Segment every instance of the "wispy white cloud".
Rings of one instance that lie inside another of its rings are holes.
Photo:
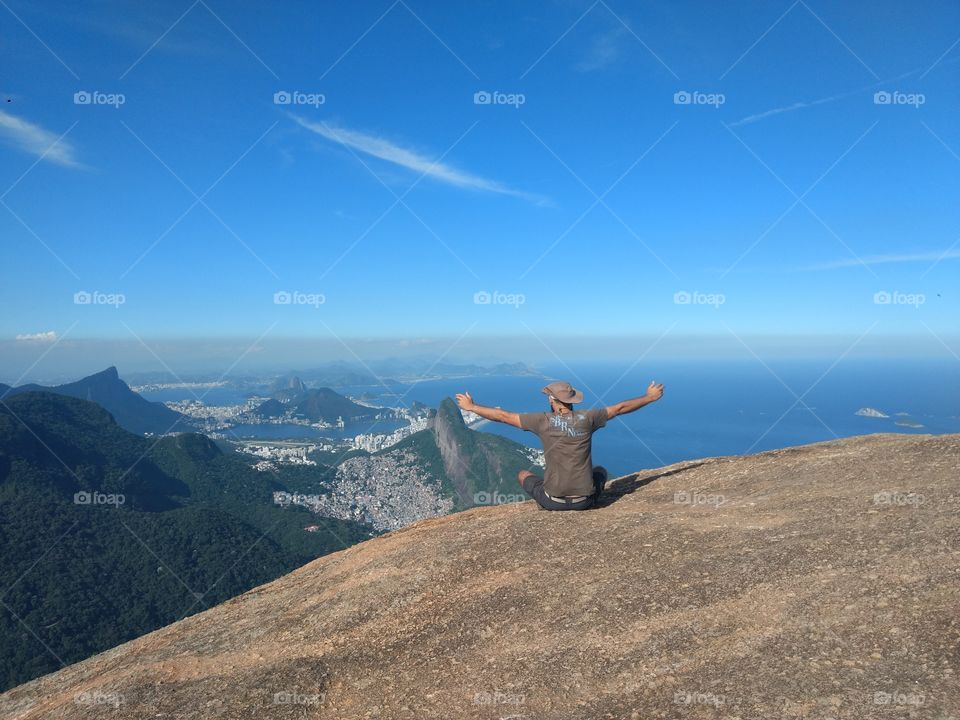
[[[586,57],[576,65],[576,69],[582,72],[588,72],[600,69],[609,65],[619,59],[622,53],[622,40],[629,30],[621,26],[610,31],[596,36],[593,40]]]
[[[539,204],[546,204],[550,201],[544,197],[511,188],[499,182],[478,176],[441,162],[377,136],[325,123],[311,122],[297,116],[292,116],[295,121],[303,127],[326,139],[343,145],[354,150],[400,166],[447,184],[467,189],[496,193],[520,198]]]
[[[860,258],[849,258],[798,268],[803,271],[817,271],[838,269],[866,265],[897,264],[919,262],[930,262],[934,263],[944,260],[960,258],[960,250],[952,248],[945,251],[934,251],[917,253],[891,254],[867,256]]]
[[[15,336],[15,340],[19,342],[48,343],[56,342],[57,338],[56,332],[52,330],[51,331],[23,334],[19,334]]]
[[[848,91],[813,100],[795,102],[784,106],[778,107],[748,116],[729,124],[732,127],[754,123],[769,117],[830,103],[880,88],[921,72],[921,69],[915,69],[905,73]]]
[[[0,137],[10,145],[22,151],[36,156],[40,159],[68,167],[79,168],[83,167],[76,157],[76,152],[74,148],[65,138],[45,129],[40,126],[0,110]]]

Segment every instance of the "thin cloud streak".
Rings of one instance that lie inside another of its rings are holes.
[[[802,271],[817,271],[838,269],[850,267],[859,267],[863,265],[898,264],[917,262],[937,262],[943,260],[960,258],[960,249],[952,249],[945,251],[934,251],[918,253],[877,255],[864,257],[860,259],[851,258],[798,268]]]
[[[324,123],[311,122],[296,116],[291,116],[299,125],[324,138],[363,153],[400,166],[446,184],[468,189],[507,195],[523,199],[541,205],[549,204],[549,199],[543,196],[525,192],[508,187],[499,182],[468,173],[393,143],[383,138],[361,132]]]
[[[55,342],[57,339],[57,335],[55,331],[50,331],[34,333],[19,334],[14,337],[17,342],[25,342],[48,343]]]
[[[82,168],[83,166],[76,158],[76,151],[61,135],[59,136],[35,124],[0,110],[0,136],[10,145],[22,151],[36,156],[40,159],[70,168]]]
[[[759,113],[745,117],[729,124],[730,128],[754,123],[772,116],[778,115],[833,102],[850,97],[872,90],[881,88],[889,84],[919,73],[923,70],[919,68],[896,76],[863,86],[854,90],[836,94],[826,97],[808,101],[800,101],[784,106],[775,108]]]

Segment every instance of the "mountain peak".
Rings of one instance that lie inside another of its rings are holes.
[[[57,387],[66,387],[81,384],[88,386],[93,385],[108,385],[118,383],[122,383],[126,385],[120,378],[116,366],[111,366],[107,368],[92,374],[72,383],[68,383]]]
[[[451,397],[447,396],[439,403],[437,411],[437,418],[442,418],[447,422],[453,423],[456,426],[466,428],[462,413],[458,405]]]
[[[134,433],[148,432],[158,434],[184,429],[189,424],[184,416],[161,403],[149,401],[131,389],[119,376],[116,366],[111,366],[101,371],[73,382],[50,387],[31,384],[7,390],[4,395],[9,396],[31,391],[46,392],[78,398],[94,402],[111,413],[119,425]]]
[[[943,671],[954,663],[960,556],[948,540],[956,534],[960,470],[960,435],[873,435],[750,455],[680,463],[615,479],[594,511],[542,513],[533,502],[480,508],[420,522],[317,560],[220,605],[0,695],[0,715],[29,720],[55,716],[96,717],[102,708],[78,705],[77,697],[96,688],[123,698],[109,713],[121,720],[173,716],[189,720],[209,717],[212,697],[220,715],[288,717],[316,717],[440,718],[521,716],[541,720],[675,716],[678,703],[694,713],[744,717],[806,717],[805,708],[828,705],[831,717],[868,716],[878,693],[917,693],[926,718],[960,714],[960,679]]]
[[[294,394],[306,391],[306,386],[298,376],[294,375],[284,377],[280,377],[271,385],[271,392],[289,391]]]

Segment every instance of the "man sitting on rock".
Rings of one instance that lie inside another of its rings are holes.
[[[505,423],[538,434],[544,449],[546,469],[543,478],[525,469],[518,474],[518,479],[525,492],[535,499],[542,508],[549,510],[583,510],[595,506],[607,480],[607,470],[601,466],[592,466],[592,433],[605,426],[608,420],[634,411],[661,398],[664,385],[651,382],[645,395],[617,403],[607,407],[588,410],[575,410],[572,405],[582,402],[584,394],[574,389],[568,382],[556,381],[541,389],[549,398],[551,413],[517,413],[475,404],[469,392],[455,395],[461,410],[471,411],[486,419]]]

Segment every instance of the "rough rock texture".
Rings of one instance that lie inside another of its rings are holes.
[[[527,503],[483,508],[424,521],[323,558],[238,598],[0,695],[0,716],[28,718],[527,718],[531,720],[623,718],[947,718],[960,716],[960,436],[875,435],[748,456],[690,462],[620,478],[609,488],[601,508],[581,513],[549,513]]]

